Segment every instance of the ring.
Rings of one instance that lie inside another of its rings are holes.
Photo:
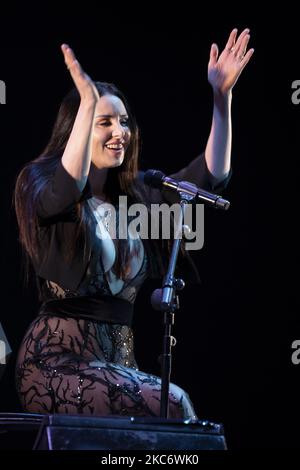
[[[245,48],[242,53],[239,57],[240,60],[243,60],[246,54],[247,50]]]

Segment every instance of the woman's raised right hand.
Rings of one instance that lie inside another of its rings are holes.
[[[73,51],[67,44],[62,44],[61,48],[63,53],[65,62],[73,80],[76,87],[80,95],[81,100],[89,103],[93,102],[97,102],[99,99],[99,94],[97,89],[95,85],[89,76],[84,72]]]

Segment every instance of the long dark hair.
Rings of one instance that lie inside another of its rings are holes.
[[[19,230],[19,240],[25,252],[26,272],[26,278],[28,279],[29,268],[31,259],[38,259],[39,249],[39,226],[37,212],[37,202],[39,194],[52,176],[62,156],[70,135],[80,103],[80,97],[77,89],[73,88],[62,101],[53,129],[51,137],[46,147],[39,157],[27,163],[20,172],[17,178],[14,193],[14,202]],[[134,183],[136,179],[138,170],[139,140],[139,132],[137,124],[124,95],[114,84],[103,82],[94,82],[101,97],[108,94],[119,97],[124,104],[129,118],[128,124],[131,132],[131,139],[121,166],[109,170],[104,190],[107,197],[114,203],[121,194],[127,195],[133,203],[140,200],[138,190]],[[77,246],[84,241],[84,231],[89,221],[89,214],[84,204],[79,202],[76,208],[78,221],[75,239],[70,242],[67,252],[67,257],[73,255]],[[114,269],[117,275],[123,277],[127,272],[130,258],[126,240],[119,240],[117,246],[117,254]]]

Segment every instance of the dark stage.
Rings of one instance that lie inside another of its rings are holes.
[[[255,53],[233,90],[232,122],[233,126],[232,178],[223,196],[231,202],[230,210],[224,212],[205,207],[205,246],[193,255],[202,279],[201,286],[187,286],[180,294],[180,310],[176,312],[174,332],[177,342],[174,352],[171,380],[189,392],[200,418],[223,424],[227,445],[230,450],[248,449],[297,449],[300,441],[299,382],[300,367],[292,343],[300,338],[298,279],[299,245],[298,212],[300,104],[292,102],[292,83],[300,77],[297,26],[291,14],[285,13],[266,20],[253,12],[249,16],[218,12],[200,15],[192,11],[155,12],[152,8],[131,18],[126,8],[110,12],[96,7],[79,15],[56,14],[46,6],[35,18],[24,22],[21,12],[1,18],[7,29],[1,32],[0,55],[1,59],[0,78],[6,84],[6,103],[0,107],[1,137],[1,198],[2,218],[1,241],[1,282],[2,292],[1,323],[12,350],[6,369],[2,364],[0,413],[22,413],[14,385],[14,368],[17,351],[25,331],[38,309],[34,279],[26,289],[22,288],[21,256],[15,215],[12,206],[12,193],[16,176],[22,165],[39,154],[47,142],[60,101],[72,85],[59,47],[64,41],[74,48],[82,65],[93,79],[114,82],[125,92],[138,120],[142,137],[141,169],[156,168],[167,174],[178,170],[204,149],[211,123],[212,93],[206,77],[210,45],[214,41],[222,48],[231,29],[249,27]],[[135,308],[134,326],[136,356],[140,369],[160,375],[158,357],[161,351],[163,332],[161,315],[151,309],[150,296],[157,283],[148,280],[139,293]]]

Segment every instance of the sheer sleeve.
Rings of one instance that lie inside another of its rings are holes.
[[[80,191],[75,179],[69,174],[62,164],[60,159],[54,174],[45,185],[38,195],[37,208],[37,214],[40,218],[44,219],[68,212],[74,207],[74,205],[84,198],[91,192],[88,180],[84,190]]]
[[[225,179],[216,183],[215,179],[208,169],[205,158],[205,154],[202,153],[188,164],[188,165],[177,172],[169,175],[167,175],[179,181],[187,181],[192,183],[203,189],[220,194],[226,187],[231,177],[231,171]],[[145,172],[140,172],[138,178],[139,186],[145,198],[151,203],[158,203],[166,202],[171,204],[179,201],[179,197],[174,191],[164,188],[161,190],[149,187],[144,184],[144,176]]]
[[[231,175],[231,170],[227,177],[223,180],[216,183],[216,180],[209,170],[206,163],[205,155],[206,154],[202,153],[194,159],[185,167],[173,174],[169,175],[171,177],[177,180],[188,181],[200,187],[209,191],[213,191],[220,192],[225,189],[230,179]]]

